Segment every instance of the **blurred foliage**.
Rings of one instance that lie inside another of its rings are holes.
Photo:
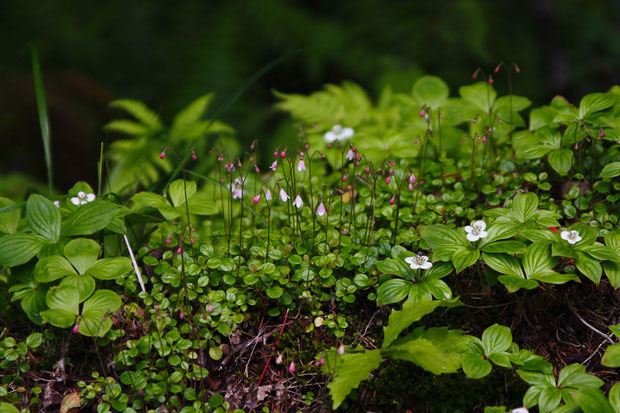
[[[529,96],[536,105],[547,101],[557,92],[573,100],[593,90],[602,90],[619,81],[620,53],[617,31],[620,3],[609,0],[531,0],[522,2],[470,0],[457,0],[447,3],[394,1],[387,3],[374,0],[333,2],[325,0],[301,1],[272,0],[261,2],[204,2],[185,0],[173,2],[138,0],[130,3],[113,0],[99,3],[43,2],[0,2],[0,18],[3,52],[0,58],[0,128],[4,143],[20,141],[20,145],[6,145],[0,158],[1,173],[23,172],[43,181],[45,173],[27,45],[31,41],[39,50],[50,115],[56,187],[66,190],[75,179],[95,181],[100,142],[118,138],[116,134],[105,132],[101,127],[110,120],[107,103],[124,96],[146,102],[167,124],[187,103],[209,92],[215,93],[207,118],[215,113],[238,86],[258,70],[284,54],[297,50],[247,89],[222,116],[222,120],[234,126],[242,143],[260,139],[263,148],[294,139],[295,131],[273,107],[272,88],[284,93],[307,93],[329,83],[353,80],[376,97],[386,84],[391,84],[395,92],[408,92],[415,79],[427,72],[445,79],[453,92],[480,66],[490,71],[499,61],[518,62],[523,72],[515,82],[515,93]],[[508,85],[498,83],[497,88],[504,94]]]

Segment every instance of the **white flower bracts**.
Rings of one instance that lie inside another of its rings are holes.
[[[582,240],[582,238],[579,234],[579,232],[574,230],[570,231],[562,231],[560,235],[562,239],[566,240],[569,244],[575,244],[580,241]]]
[[[70,199],[72,204],[76,205],[76,206],[85,204],[93,201],[96,197],[93,193],[86,194],[86,193],[82,191],[78,191],[77,197],[73,197]]]
[[[465,226],[464,228],[467,234],[467,239],[472,242],[479,240],[479,239],[487,237],[488,233],[485,231],[486,227],[486,223],[481,220],[473,222],[471,226]]]
[[[405,262],[409,264],[411,269],[420,269],[424,270],[429,269],[432,267],[432,262],[430,262],[426,256],[422,255],[418,255],[414,256],[405,258]]]
[[[349,139],[349,138],[353,137],[354,133],[353,129],[349,127],[344,128],[340,125],[334,125],[332,130],[325,133],[324,138],[327,143],[332,143],[336,141],[340,141]]]

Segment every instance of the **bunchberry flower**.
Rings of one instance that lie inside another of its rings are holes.
[[[82,205],[93,201],[96,197],[95,195],[91,193],[87,194],[83,191],[79,191],[77,195],[77,197],[73,197],[71,198],[71,202],[75,205]]]
[[[295,199],[293,203],[298,209],[303,207],[303,201],[299,194],[298,194]]]
[[[285,191],[282,187],[280,188],[279,197],[282,202],[286,202],[289,198],[288,194]]]
[[[54,201],[53,200],[53,204],[58,208],[60,208],[60,201],[58,200]]]
[[[467,226],[464,228],[467,234],[467,239],[472,242],[474,242],[482,238],[487,237],[488,233],[485,231],[486,227],[486,223],[481,220],[473,222],[471,226]]]
[[[321,201],[317,208],[317,210],[316,212],[318,216],[323,216],[326,214],[326,210],[324,205]]]
[[[573,230],[571,231],[562,231],[560,235],[562,239],[566,240],[569,244],[575,244],[583,239],[582,238],[581,236],[580,236],[578,231]]]
[[[325,133],[324,138],[327,143],[332,143],[336,141],[346,140],[354,136],[354,130],[348,127],[344,128],[340,125],[335,125],[332,130]]]
[[[306,166],[304,161],[302,157],[298,163],[297,170],[301,172],[306,170]]]
[[[423,255],[416,255],[414,256],[405,258],[405,262],[409,264],[411,269],[420,269],[424,270],[429,269],[432,267],[432,262],[428,261],[428,257],[427,257]]]

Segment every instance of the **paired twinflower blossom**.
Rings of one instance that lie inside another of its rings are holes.
[[[245,181],[245,180],[241,178],[237,178],[230,184],[229,188],[232,192],[232,198],[235,199],[241,199],[243,196],[244,191],[243,190],[243,185]]]
[[[332,130],[325,133],[324,138],[327,143],[332,143],[336,141],[346,140],[354,136],[354,131],[352,128],[348,127],[343,128],[341,125],[334,125]]]
[[[83,205],[89,202],[91,202],[97,197],[92,193],[86,194],[86,193],[82,191],[78,191],[77,197],[73,197],[71,198],[71,202],[75,205]]]
[[[430,269],[432,266],[432,262],[429,261],[427,256],[421,255],[416,255],[414,256],[405,258],[405,262],[410,265],[410,268],[414,270],[418,269],[427,270],[425,269]]]
[[[575,244],[580,241],[582,240],[582,238],[579,234],[579,232],[574,230],[569,231],[563,230],[560,235],[562,239],[566,240],[569,244]]]
[[[486,227],[486,223],[481,220],[473,222],[471,226],[465,226],[465,230],[467,234],[466,236],[469,241],[474,242],[479,240],[479,239],[487,237],[488,233],[485,231]]]

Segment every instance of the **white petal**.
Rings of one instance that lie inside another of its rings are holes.
[[[483,220],[479,220],[475,222],[474,221],[473,226],[477,226],[478,228],[482,230],[486,229],[486,224]]]
[[[352,128],[348,127],[342,130],[341,137],[339,138],[343,139],[347,139],[350,138],[354,135],[354,131]]]
[[[562,231],[561,234],[560,233],[562,239],[567,240],[569,239],[569,232],[567,231]]]
[[[528,409],[524,407],[521,407],[511,410],[511,413],[529,413]]]
[[[324,138],[327,143],[333,143],[337,138],[335,133],[331,131],[325,133]]]
[[[578,242],[582,240],[582,237],[581,236],[577,236],[575,239],[575,242]]]
[[[576,239],[569,239],[571,238],[565,240],[570,244],[575,244],[579,241]]]
[[[407,257],[403,260],[407,263],[410,264],[414,264],[415,262],[415,257]]]
[[[411,262],[410,268],[416,270],[414,269],[419,269],[420,267],[417,263],[413,262],[412,264]]]
[[[472,232],[473,228],[472,226],[465,226],[464,229],[468,234]]]
[[[85,197],[85,193],[83,191],[79,191],[77,195],[79,199],[80,198],[84,198]]]
[[[480,237],[478,238],[483,238],[487,237],[488,233],[485,231],[480,231],[478,235]]]
[[[78,204],[79,206],[80,202],[79,198],[75,197],[72,197],[71,199],[71,203],[72,203],[77,206]]]
[[[91,194],[87,194],[86,197],[87,202],[91,202],[96,198],[95,194],[89,193]]]
[[[428,261],[426,262],[424,262],[421,266],[421,268],[426,270],[427,269],[431,268],[432,266],[432,262]]]
[[[478,240],[479,238],[479,236],[469,233],[466,236],[469,241],[474,242]]]

